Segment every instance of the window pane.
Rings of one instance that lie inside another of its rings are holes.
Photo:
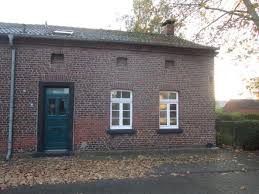
[[[119,119],[112,119],[112,125],[119,125]]]
[[[160,92],[160,99],[168,99],[168,92]]]
[[[172,110],[176,110],[176,104],[170,104],[170,108],[171,112]]]
[[[170,119],[170,125],[177,125],[177,120],[175,119]]]
[[[119,111],[112,111],[112,118],[119,118]]]
[[[112,103],[112,110],[119,110],[119,103]]]
[[[160,111],[160,118],[166,118],[167,116],[167,112],[165,111]]]
[[[171,92],[169,95],[169,99],[176,99],[176,93],[175,92]]]
[[[126,118],[130,118],[130,111],[123,111],[123,117]]]
[[[130,92],[124,91],[122,93],[122,98],[130,98]]]
[[[64,99],[60,99],[59,102],[59,106],[58,108],[59,110],[58,109],[59,115],[64,115],[66,111],[65,108],[65,103]]]
[[[112,91],[112,98],[121,98],[121,91]]]
[[[56,100],[54,99],[48,99],[48,115],[55,115],[56,113]]]
[[[69,88],[47,88],[47,94],[69,94]]]
[[[160,116],[160,125],[167,125],[167,121],[166,118],[161,118]]]
[[[123,103],[123,110],[130,110],[130,104],[128,103]]]
[[[170,114],[170,118],[176,118],[176,111],[171,111]]]
[[[160,110],[166,110],[167,108],[167,104],[160,104]]]
[[[123,125],[130,125],[130,119],[123,119]]]

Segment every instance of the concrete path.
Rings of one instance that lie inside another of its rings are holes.
[[[184,194],[236,194],[240,193],[255,194],[259,194],[259,153],[254,153],[244,152],[238,153],[231,151],[222,150],[216,155],[219,160],[214,160],[204,164],[184,162],[179,164],[164,163],[154,168],[153,173],[144,178],[140,178],[116,180],[99,180],[91,182],[80,182],[68,184],[45,185],[23,186],[7,189],[0,191],[1,194],[28,194],[32,193],[39,194],[57,194],[61,193],[68,194],[136,194],[175,194],[179,193]],[[190,158],[195,153],[191,153],[185,157]],[[199,157],[205,157],[204,153],[200,153]]]

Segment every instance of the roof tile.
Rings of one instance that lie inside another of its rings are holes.
[[[96,41],[115,42],[133,44],[140,44],[149,45],[166,46],[188,48],[196,48],[201,49],[216,50],[216,48],[202,45],[174,36],[169,36],[162,34],[142,33],[134,32],[130,32],[111,30],[94,29],[80,28],[61,26],[57,26],[47,25],[49,26],[42,25],[28,24],[6,23],[0,23],[0,35],[11,34],[28,37],[37,37],[42,38],[61,39],[76,40],[89,41]],[[71,35],[60,35],[53,32],[57,30],[67,30],[75,32]]]

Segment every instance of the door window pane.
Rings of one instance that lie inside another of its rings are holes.
[[[69,88],[47,88],[47,94],[69,94]]]
[[[48,99],[48,115],[55,115],[56,113],[56,99]]]
[[[64,115],[66,113],[65,106],[65,100],[64,99],[60,99],[59,102],[59,108],[58,106],[59,110],[58,108],[59,115]]]

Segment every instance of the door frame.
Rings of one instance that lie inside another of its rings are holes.
[[[73,147],[73,122],[74,102],[74,83],[72,82],[46,82],[40,81],[39,84],[39,90],[38,109],[38,121],[37,140],[37,151],[40,152],[44,152],[44,115],[45,95],[45,89],[48,88],[69,88],[69,127],[69,147],[68,151],[72,151]]]

